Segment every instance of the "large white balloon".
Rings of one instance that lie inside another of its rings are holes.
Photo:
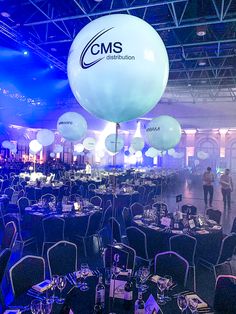
[[[167,83],[169,71],[169,66],[167,53],[163,42],[156,30],[143,20],[135,16],[122,14],[115,14],[102,17],[92,21],[81,30],[74,40],[69,53],[68,62],[68,76],[71,88],[74,95],[78,101],[87,111],[100,118],[114,122],[121,122],[131,120],[143,115],[152,109],[160,99],[165,89]]]
[[[107,136],[105,140],[105,146],[108,151],[112,153],[116,153],[120,151],[124,146],[124,139],[120,136],[118,135],[116,138],[116,134],[111,134]]]
[[[42,146],[37,140],[33,140],[29,143],[29,147],[32,152],[37,153],[40,151],[41,151],[42,147]]]
[[[56,144],[54,147],[54,153],[62,153],[63,151],[63,146],[59,144]]]
[[[95,149],[96,141],[95,139],[91,137],[88,137],[84,139],[83,144],[85,148],[86,149],[90,151],[94,149]]]
[[[161,152],[160,152],[156,149],[152,147],[150,147],[145,153],[146,156],[149,157],[153,158],[161,154]]]
[[[174,156],[175,152],[176,154],[175,149],[172,148],[168,150],[168,155],[173,156]]]
[[[75,145],[74,146],[74,151],[78,153],[80,153],[84,151],[84,145],[80,143]]]
[[[199,151],[198,153],[197,151],[197,156],[200,160],[204,160],[208,158],[209,156],[209,154],[203,151]]]
[[[51,158],[54,158],[55,157],[55,153],[53,152],[51,152],[50,155]]]
[[[167,115],[163,115],[156,118],[155,118],[148,123],[146,130],[146,134],[148,143],[153,147],[157,149],[162,151],[167,150],[176,146],[179,142],[181,138],[181,127],[178,121],[172,117]]]
[[[75,141],[79,140],[84,137],[87,131],[87,123],[85,119],[79,114],[75,112],[68,112],[66,113],[65,113],[61,116],[60,117],[57,122],[57,129],[62,136],[67,140],[71,141]]]
[[[45,129],[41,129],[43,130],[39,130],[36,136],[38,142],[44,146],[48,146],[52,144],[53,143],[55,138],[54,134],[51,130]]]
[[[136,151],[141,151],[143,149],[144,145],[144,139],[140,137],[134,137],[131,142],[131,147]]]

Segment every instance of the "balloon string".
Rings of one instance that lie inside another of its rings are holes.
[[[162,172],[161,175],[161,204],[163,201],[163,183]],[[161,167],[163,171],[163,151],[161,151],[161,155],[162,161],[161,159],[162,167]]]
[[[120,124],[116,123],[115,143],[115,154],[113,157],[113,176],[112,180],[113,190],[112,201],[113,199],[112,206],[112,217],[116,217],[115,203],[116,195],[116,191],[117,185],[115,173],[116,169],[116,159],[118,136],[119,125]],[[113,261],[113,257],[112,259],[113,253],[112,251],[114,243],[113,233],[114,227],[114,223],[112,219],[111,228],[111,240],[112,244],[111,251],[111,261],[110,265],[112,265]],[[114,285],[113,290],[114,288],[113,294],[113,298],[109,298],[109,307],[111,311],[113,309],[114,299],[115,290],[115,286],[116,274],[113,279],[114,281]]]

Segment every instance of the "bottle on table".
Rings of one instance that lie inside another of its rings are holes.
[[[98,313],[102,313],[102,311],[105,305],[105,287],[103,283],[103,277],[101,276],[99,276],[99,280],[97,286],[96,284],[95,295],[95,302],[94,313]],[[95,311],[96,309],[96,312]]]
[[[128,279],[124,287],[124,299],[123,308],[126,310],[130,310],[132,309],[133,293],[133,285],[132,281],[131,274],[129,274]]]
[[[134,314],[145,314],[145,302],[144,302],[142,297],[142,293],[141,288],[138,293],[138,298],[135,303],[135,310]]]

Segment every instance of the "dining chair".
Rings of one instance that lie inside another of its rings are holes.
[[[108,225],[110,217],[111,218],[113,214],[112,206],[110,205],[103,213],[101,224],[102,229],[103,228],[107,225]]]
[[[90,203],[91,203],[95,206],[97,206],[101,208],[102,206],[102,198],[98,196],[94,196],[90,199]]]
[[[172,251],[167,251],[165,252],[159,253],[155,256],[154,267],[154,273],[160,276],[164,276],[168,275],[171,276],[174,282],[184,287],[186,287],[187,280],[189,269],[189,264],[187,260],[182,257],[177,253]]]
[[[206,212],[206,214],[210,220],[214,220],[217,224],[220,224],[221,219],[221,215],[222,215],[221,211],[211,208],[208,208]]]
[[[49,268],[50,278],[54,275],[66,275],[73,272],[77,271],[78,263],[78,259],[77,246],[73,243],[66,241],[59,241],[59,242],[50,247],[47,251],[47,260]]]
[[[197,207],[193,205],[189,204],[186,204],[182,206],[181,209],[182,213],[190,215],[196,215],[197,213]]]
[[[126,207],[124,207],[122,211],[122,215],[123,221],[125,228],[127,228],[131,226],[132,224],[132,216],[130,208]]]
[[[194,291],[196,291],[196,267],[195,262],[196,252],[197,242],[196,238],[193,237],[188,235],[175,235],[171,237],[170,236],[169,243],[170,251],[174,251],[187,260],[189,264],[189,268],[193,270]]]
[[[11,254],[11,250],[9,249],[4,249],[0,254],[0,304],[4,310],[5,308],[5,300],[3,294],[3,289],[2,284],[3,278],[6,272],[9,260],[10,260]]]
[[[43,256],[44,254],[44,250],[46,245],[50,245],[64,240],[64,235],[65,223],[64,219],[57,217],[47,217],[42,220],[43,234],[43,238],[42,251],[41,255]]]
[[[236,233],[236,216],[233,221],[232,228],[231,229],[231,233]]]
[[[118,242],[122,242],[121,229],[120,225],[116,218],[112,217],[110,218],[109,219],[109,223],[112,233],[112,235],[113,241]]]
[[[140,203],[137,202],[133,203],[130,207],[131,213],[133,217],[137,215],[143,215],[144,209],[143,205]]]
[[[45,279],[45,262],[43,258],[36,256],[28,255],[22,258],[11,267],[9,271],[10,280],[12,291],[15,298],[27,292],[32,286],[41,282]]]
[[[1,244],[1,250],[3,250],[7,248],[12,249],[16,241],[17,235],[17,228],[14,222],[12,221],[8,222],[5,225],[3,232]],[[5,215],[4,217],[4,223],[5,221]]]
[[[214,301],[213,305],[214,311],[215,314],[232,314],[236,313],[236,304],[235,300],[236,292],[236,276],[230,275],[221,275],[217,277],[214,296]]]
[[[4,195],[5,193],[8,197],[10,202],[12,201],[12,199],[14,192],[15,192],[13,188],[9,187],[7,187],[4,191]]]
[[[18,199],[17,204],[19,211],[21,217],[23,217],[25,213],[25,208],[30,206],[30,200],[26,197],[22,197]]]

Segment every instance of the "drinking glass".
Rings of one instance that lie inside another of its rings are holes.
[[[198,299],[196,298],[189,298],[188,302],[188,306],[192,314],[193,313],[197,313],[198,301]]]
[[[33,300],[32,301],[30,307],[31,313],[34,314],[39,314],[41,312],[41,308],[42,302],[40,300],[36,299],[35,299]]]
[[[148,289],[148,285],[144,283],[147,281],[147,280],[150,274],[150,268],[148,267],[142,267],[141,276],[140,275],[141,287],[143,291],[144,291]]]
[[[105,285],[109,286],[110,285],[111,277],[111,269],[110,268],[106,268],[105,271]]]
[[[54,302],[57,298],[55,294],[55,292],[57,285],[58,275],[53,275],[51,278],[51,288],[50,288],[52,292],[52,295],[50,299]]]
[[[166,304],[164,293],[165,288],[166,290],[167,283],[167,279],[162,277],[160,277],[157,282],[157,288],[159,293],[157,295],[157,302],[159,305],[163,305]]]
[[[52,300],[48,299],[46,299],[42,301],[41,304],[41,314],[50,314],[52,310],[52,306],[53,304]]]
[[[88,276],[90,271],[89,267],[87,263],[83,263],[85,264],[81,264],[81,274],[83,278],[83,282],[80,288],[81,291],[85,291],[89,290],[89,288],[86,282],[85,281],[87,277]]]
[[[81,284],[82,278],[81,272],[75,272],[73,273],[75,281],[75,286],[78,288],[80,288],[82,283]]]
[[[179,295],[177,298],[177,304],[182,313],[186,310],[188,306],[188,302],[187,298],[183,295]]]
[[[57,281],[57,286],[60,292],[60,296],[57,300],[56,302],[59,304],[63,304],[65,300],[66,299],[62,298],[61,293],[62,295],[62,291],[65,287],[67,282],[67,280],[65,276],[58,276]]]
[[[173,284],[173,281],[171,276],[167,275],[163,277],[166,279],[166,289],[167,293],[168,293],[170,289]],[[171,297],[167,296],[165,296],[165,299],[167,302],[172,300]]]

